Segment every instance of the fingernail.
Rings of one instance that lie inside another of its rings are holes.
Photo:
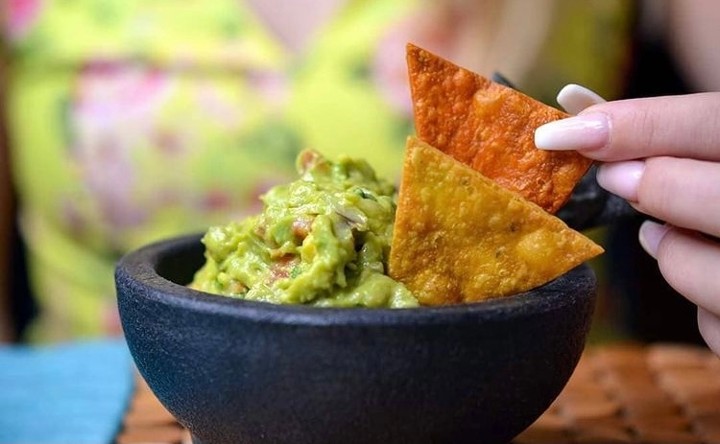
[[[650,221],[645,221],[641,226],[639,232],[639,241],[644,250],[652,257],[656,258],[658,247],[663,238],[671,228],[670,226],[660,224]]]
[[[580,150],[601,148],[607,144],[609,137],[609,122],[606,114],[592,113],[554,121],[541,126],[535,130],[535,143],[538,148],[548,150]]]
[[[638,202],[638,189],[645,167],[645,162],[641,161],[627,161],[621,162],[603,164],[598,170],[597,175],[597,183],[608,191],[629,201],[634,202]]]
[[[570,114],[577,114],[590,106],[606,102],[603,98],[593,91],[580,85],[574,84],[568,84],[559,91],[556,101]]]

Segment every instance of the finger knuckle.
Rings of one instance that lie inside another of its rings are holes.
[[[675,176],[667,173],[671,168],[673,159],[665,157],[659,157],[646,160],[645,169],[638,185],[638,203],[645,209],[654,214],[661,216],[666,215],[670,212],[677,198],[677,194],[682,184],[675,181]]]
[[[631,114],[628,122],[629,134],[634,138],[633,142],[640,148],[642,152],[648,152],[658,146],[658,132],[657,119],[650,107],[637,107]]]
[[[706,150],[714,151],[717,146],[717,136],[720,132],[720,94],[716,93],[708,93],[700,95],[709,104],[706,108],[706,110],[698,120],[702,122],[703,131],[695,131],[694,137],[698,138],[695,143],[701,148],[695,154],[702,157],[708,155],[712,156],[712,154],[707,154]]]

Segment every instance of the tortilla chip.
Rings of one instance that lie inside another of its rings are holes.
[[[503,188],[476,171],[415,138],[408,138],[389,262],[389,276],[405,284],[423,305],[439,305],[478,301],[517,293],[532,289],[548,282],[587,260],[603,252],[602,248],[586,237],[568,227],[559,219],[515,193]]]
[[[588,169],[592,161],[575,152],[551,152],[537,149],[534,143],[534,130],[547,122],[567,117],[567,114],[539,102],[511,88],[498,84],[413,45],[407,44],[407,58],[411,87],[416,129],[419,138],[482,173],[504,187],[517,192],[550,212],[555,212],[567,201],[574,187]]]

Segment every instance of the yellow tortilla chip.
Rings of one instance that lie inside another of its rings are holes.
[[[546,151],[537,149],[534,143],[534,130],[543,124],[569,115],[539,102],[511,88],[498,84],[413,45],[407,44],[407,59],[414,111],[415,126],[419,138],[487,176],[505,188],[515,191],[549,211],[554,213],[567,201],[574,187],[588,169],[592,161],[575,152]]]
[[[523,292],[546,283],[602,252],[602,248],[538,206],[516,194],[501,187],[478,172],[416,138],[408,138],[389,262],[389,276],[404,283],[424,305],[440,305],[476,301]]]

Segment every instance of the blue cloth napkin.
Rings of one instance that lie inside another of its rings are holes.
[[[99,340],[46,346],[0,346],[0,444],[105,444],[113,442],[133,391],[134,384],[132,361],[125,342],[121,340]]]

